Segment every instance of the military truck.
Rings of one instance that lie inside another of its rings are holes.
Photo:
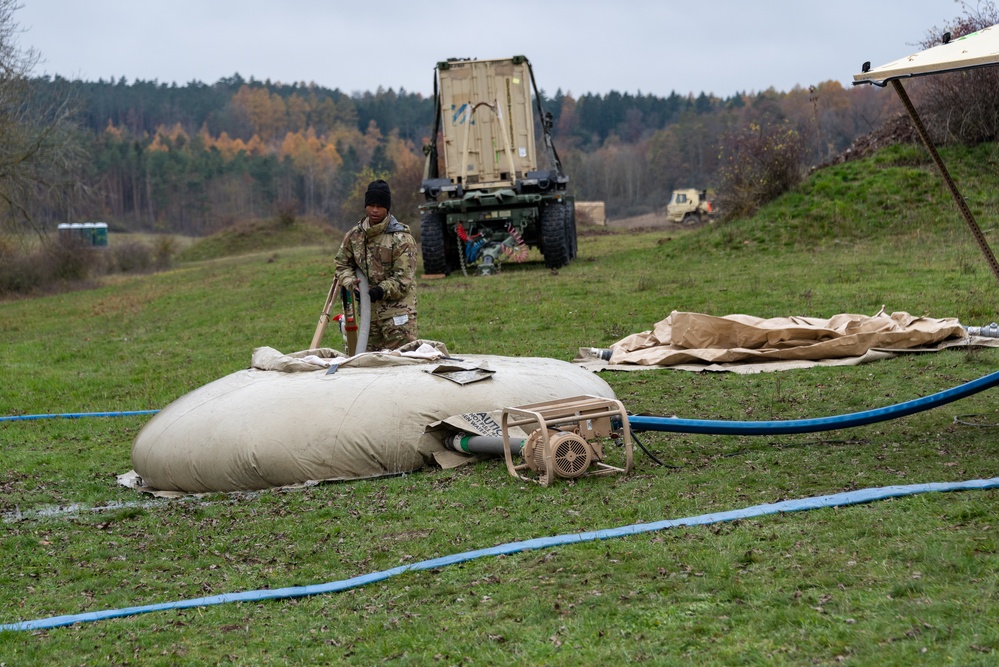
[[[691,224],[708,221],[712,214],[712,204],[708,201],[706,190],[698,190],[691,188],[674,190],[666,208],[668,221],[676,223]]]
[[[552,115],[543,110],[530,61],[523,55],[502,59],[451,59],[436,64],[434,85],[435,117],[420,190],[426,201],[421,207],[421,247],[425,274],[447,274],[459,269],[467,275],[470,268],[481,274],[494,273],[504,261],[524,262],[531,247],[540,249],[547,267],[554,269],[567,265],[577,254],[574,200],[567,192],[568,180],[551,139]],[[545,164],[540,166],[536,148],[532,90],[543,136]],[[438,134],[443,137],[443,161],[438,151]]]

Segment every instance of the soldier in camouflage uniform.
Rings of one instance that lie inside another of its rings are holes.
[[[417,339],[417,300],[415,274],[417,259],[417,246],[408,226],[399,222],[389,213],[391,198],[389,185],[384,180],[376,180],[369,185],[365,195],[365,218],[347,233],[334,260],[335,273],[342,287],[357,291],[355,268],[360,268],[367,278],[369,286],[368,291],[371,302],[371,322],[367,349],[373,351],[398,348]]]

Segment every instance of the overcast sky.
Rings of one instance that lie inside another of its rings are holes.
[[[963,13],[954,0],[604,0],[373,0],[22,0],[24,7],[14,14],[23,31],[20,47],[39,50],[42,60],[33,73],[94,81],[99,79],[154,80],[164,83],[213,82],[233,75],[285,83],[310,82],[349,93],[388,88],[432,95],[434,64],[450,57],[496,58],[522,54],[531,59],[539,87],[553,95],[557,89],[573,93],[639,92],[660,95],[709,92],[722,97],[774,88],[781,92],[834,79],[848,86],[865,60],[877,66],[915,52],[932,27],[941,27]]]

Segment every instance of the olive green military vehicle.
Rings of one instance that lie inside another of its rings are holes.
[[[447,274],[456,270],[490,275],[505,261],[525,261],[531,246],[540,249],[547,267],[554,269],[567,265],[577,254],[577,240],[573,197],[567,194],[568,180],[551,139],[552,114],[544,112],[529,60],[524,56],[491,60],[453,59],[437,63],[434,82],[435,118],[421,188],[426,202],[421,206],[421,247],[425,274]],[[543,167],[537,155],[532,91],[543,138]],[[443,150],[437,144],[441,135]]]

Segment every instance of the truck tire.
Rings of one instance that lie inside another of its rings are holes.
[[[687,213],[682,220],[682,224],[687,225],[692,225],[696,224],[700,222],[699,216],[695,213]]]
[[[569,251],[569,262],[577,257],[578,246],[576,225],[575,208],[574,201],[568,205],[568,215],[566,227],[567,240]]]
[[[542,251],[547,267],[553,269],[561,268],[569,263],[570,246],[567,229],[568,207],[563,203],[553,203],[545,204],[541,212],[541,229]]]
[[[421,251],[423,258],[424,274],[442,274],[447,275],[450,271],[447,260],[446,243],[446,236],[447,232],[445,215],[436,211],[431,211],[424,214],[421,220]]]

